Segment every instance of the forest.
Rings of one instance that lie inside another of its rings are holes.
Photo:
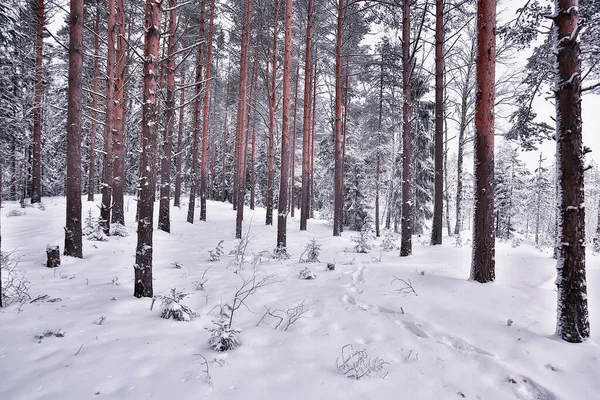
[[[600,355],[600,208],[600,142],[594,135],[600,91],[600,1],[538,0],[2,0],[0,10],[0,399],[143,398],[282,398],[373,398],[585,399],[598,397],[600,384],[594,377]],[[71,367],[67,381],[59,366]]]

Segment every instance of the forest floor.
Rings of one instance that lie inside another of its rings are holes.
[[[497,281],[483,285],[468,280],[471,250],[468,242],[456,248],[454,238],[446,238],[444,246],[428,246],[428,237],[413,238],[413,257],[400,258],[397,251],[382,252],[379,238],[369,254],[353,253],[352,231],[339,238],[331,237],[331,227],[322,221],[309,220],[309,231],[299,232],[297,219],[288,218],[288,250],[292,258],[282,261],[263,257],[257,268],[263,273],[276,275],[271,284],[258,289],[234,315],[233,326],[240,329],[240,348],[220,354],[208,345],[219,304],[231,303],[237,288],[253,274],[252,259],[262,251],[273,252],[277,226],[264,226],[264,209],[245,210],[246,221],[252,221],[246,262],[240,272],[229,252],[235,248],[235,214],[229,204],[208,202],[208,222],[186,223],[187,206],[172,209],[172,233],[154,232],[154,294],[166,294],[174,287],[190,294],[182,302],[199,314],[189,322],[160,319],[160,300],[150,309],[153,300],[133,298],[133,269],[136,239],[135,201],[128,197],[126,218],[129,237],[110,237],[107,242],[84,241],[84,259],[62,257],[62,265],[55,269],[45,268],[46,244],[64,244],[65,198],[43,198],[45,209],[27,208],[25,215],[6,217],[19,204],[5,203],[1,212],[3,251],[13,251],[32,286],[30,292],[33,301],[0,310],[0,399],[12,400],[105,398],[110,399],[393,399],[594,399],[600,394],[600,257],[588,253],[588,284],[592,337],[583,344],[568,344],[553,335],[556,315],[555,264],[549,251],[539,251],[526,242],[519,246],[497,242]],[[345,377],[335,365],[352,352],[365,349],[348,362],[370,358],[375,371],[359,380]],[[276,317],[264,316],[266,307],[286,311],[303,302],[306,313],[286,330]],[[307,242],[314,238],[323,247],[317,264],[300,264],[298,260]],[[225,254],[219,262],[208,262],[208,253],[222,239]],[[300,280],[298,274],[306,265],[317,275],[315,280]],[[83,202],[85,216],[89,208],[97,216],[98,203]],[[47,330],[60,331],[65,335],[34,338]],[[207,268],[204,291],[194,289]],[[335,271],[327,271],[327,263],[335,263]],[[377,356],[388,364],[376,364]],[[412,292],[401,279],[413,286]]]

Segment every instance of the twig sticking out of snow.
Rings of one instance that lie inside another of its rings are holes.
[[[391,283],[395,283],[393,282],[398,281],[403,282],[404,286],[394,291],[398,294],[405,294],[403,295],[413,294],[418,297],[418,295],[415,290],[410,279],[404,280],[406,279],[398,278],[394,276],[394,278]]]
[[[375,376],[384,379],[388,374],[385,368],[389,364],[379,357],[371,358],[365,349],[355,351],[350,343],[342,347],[342,352],[341,357],[338,357],[336,361],[336,366],[339,373],[345,375],[346,377],[358,380],[367,376]]]

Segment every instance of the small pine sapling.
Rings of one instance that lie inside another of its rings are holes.
[[[385,235],[384,239],[381,244],[381,248],[385,251],[387,252],[391,251],[395,251],[399,249],[397,244],[397,240],[398,238],[392,233],[390,232]]]
[[[316,274],[309,270],[308,267],[305,267],[304,269],[299,272],[299,275],[300,279],[305,280],[312,280],[316,278]]]
[[[111,236],[124,237],[128,237],[129,233],[127,229],[124,225],[118,223],[114,223],[110,225],[110,232]]]
[[[282,246],[280,247],[276,247],[273,251],[272,258],[279,260],[285,260],[290,258],[291,257],[289,253],[287,252],[287,248]]]
[[[172,288],[169,295],[158,295],[153,299],[153,303],[156,298],[160,299],[163,306],[163,309],[161,313],[161,318],[188,322],[198,314],[180,301],[189,295],[181,291],[177,291],[177,288]]]
[[[84,221],[84,225],[82,229],[82,233],[85,237],[89,235],[97,229],[97,218],[94,217],[91,209],[89,209],[88,212],[87,216]]]
[[[303,252],[300,257],[299,262],[302,263],[320,263],[318,257],[321,251],[321,245],[313,238],[309,243],[307,243]],[[302,257],[306,254],[306,258]]]
[[[374,238],[373,230],[370,224],[368,222],[364,223],[359,235],[352,237],[352,241],[356,243],[354,247],[355,252],[360,253],[369,253],[372,248],[371,242]]]
[[[89,241],[107,241],[108,239],[104,232],[100,223],[100,218],[93,217],[91,209],[88,212],[88,217],[86,217],[85,224],[86,224],[82,231]]]
[[[221,260],[221,257],[224,253],[222,243],[223,245],[224,240],[220,240],[217,245],[215,249],[211,250],[209,250],[209,256],[208,261],[212,262],[216,262]]]
[[[233,306],[226,304],[221,306],[218,319],[213,321],[214,326],[208,329],[211,335],[209,343],[212,349],[218,352],[223,352],[236,349],[241,343],[238,337],[242,330],[231,327],[231,322],[233,315]]]

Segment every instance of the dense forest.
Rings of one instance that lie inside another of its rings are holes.
[[[153,236],[156,229],[170,233],[174,207],[187,209],[187,222],[196,225],[211,221],[214,201],[230,204],[236,239],[244,239],[248,209],[266,208],[265,220],[252,223],[278,226],[272,240],[274,258],[287,259],[290,224],[299,223],[300,231],[309,229],[313,220],[330,220],[333,237],[352,230],[376,237],[399,234],[399,257],[411,257],[415,238],[427,237],[431,245],[468,242],[472,249],[470,279],[482,283],[495,281],[495,241],[532,241],[537,247],[555,249],[558,305],[557,335],[569,342],[580,342],[589,336],[585,245],[600,251],[600,168],[583,142],[581,105],[600,90],[600,2],[569,0],[543,1],[385,0],[179,0],[4,0],[0,5],[0,153],[2,202],[18,202],[23,209],[42,203],[42,197],[67,196],[63,255],[83,258],[87,201],[101,200],[93,213],[103,235],[110,236],[125,224],[126,209],[136,206],[137,244],[135,251],[134,297],[153,297]],[[555,106],[556,115],[538,116],[535,105],[541,98]],[[556,153],[542,153],[539,146],[550,141],[556,142]],[[526,162],[522,154],[535,154],[536,163]]]

